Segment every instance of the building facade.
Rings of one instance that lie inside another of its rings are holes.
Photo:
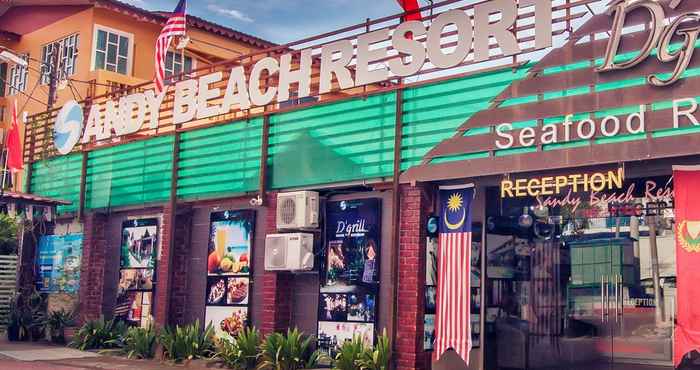
[[[520,8],[492,0],[482,7],[441,2],[426,9],[426,25],[440,28],[438,33],[402,25],[425,47],[432,62],[405,73],[394,54],[367,60],[368,45],[387,41],[401,15],[357,25],[344,33],[326,35],[239,56],[211,68],[195,71],[167,93],[159,110],[143,114],[134,130],[116,126],[109,104],[126,104],[129,95],[148,94],[149,85],[82,103],[86,131],[68,154],[59,155],[48,136],[27,135],[28,186],[33,193],[73,202],[60,208],[54,227],[70,235],[70,225],[77,225],[83,236],[78,298],[84,319],[122,315],[137,324],[152,319],[160,325],[212,320],[221,334],[246,321],[267,333],[295,326],[318,337],[319,346],[331,352],[337,343],[357,333],[369,339],[384,328],[393,337],[395,361],[399,369],[601,368],[672,369],[673,333],[677,303],[672,166],[699,163],[698,145],[696,39],[676,30],[691,30],[700,7],[695,2],[662,1],[642,6],[668,21],[652,23],[647,13],[617,4],[612,13],[591,14],[593,0],[534,2]],[[452,352],[433,362],[437,241],[428,224],[451,218],[439,208],[438,190],[443,185],[474,184],[470,301],[472,347],[469,367]],[[287,205],[281,197],[296,191],[314,191],[320,195],[320,223],[304,231],[314,237],[314,270],[276,272],[270,265],[269,236],[288,231],[282,224]],[[513,15],[513,24],[505,28],[517,45],[507,45],[502,37],[480,37],[464,31],[462,19],[487,20],[495,12]],[[381,65],[411,76],[368,77],[369,65]],[[467,52],[455,61],[441,59],[433,43],[447,47]],[[304,50],[308,50],[308,92],[303,77],[288,77],[293,70],[305,70]],[[651,49],[670,49],[683,51],[659,60]],[[343,61],[343,39],[358,39],[347,49],[355,56]],[[46,113],[51,128],[65,106]],[[264,97],[292,87],[287,100]],[[332,62],[343,64],[331,73],[325,68]],[[42,157],[39,147],[50,147]]]

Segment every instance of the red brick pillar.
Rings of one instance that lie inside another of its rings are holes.
[[[185,324],[185,313],[187,304],[188,286],[188,270],[190,255],[191,230],[192,214],[189,210],[184,212],[179,208],[175,226],[175,235],[174,252],[172,258],[172,265],[170,304],[169,324],[174,325],[180,325]]]
[[[395,359],[398,370],[419,369],[428,369],[430,366],[429,355],[423,350],[425,270],[426,246],[426,236],[425,225],[431,204],[430,199],[424,188],[405,186],[402,190],[400,198],[400,226],[399,248],[400,260],[398,268],[398,318]]]
[[[85,214],[84,222],[83,249],[81,263],[81,282],[79,290],[80,313],[78,318],[82,322],[97,319],[102,315],[103,295],[103,291],[105,275],[107,242],[106,241],[106,230],[108,217],[104,214],[96,213]]]
[[[176,282],[182,280],[176,277],[174,271],[183,267],[177,265],[176,260],[178,259],[176,251],[179,249],[178,242],[183,242],[183,236],[178,234],[178,230],[189,229],[189,225],[179,222],[182,220],[181,216],[174,217],[172,205],[168,202],[163,209],[162,228],[161,226],[162,244],[160,258],[158,262],[157,275],[154,304],[155,312],[154,316],[156,325],[162,327],[171,324],[171,315],[176,308],[171,306],[171,299],[174,295],[173,289]],[[182,293],[180,288],[177,292]]]
[[[292,286],[293,276],[288,273],[278,273],[265,271],[262,276],[263,294],[262,301],[263,308],[260,331],[265,335],[274,332],[285,331],[290,326],[291,320]],[[269,234],[276,233],[276,193],[266,195],[266,208],[267,212],[264,233]],[[260,249],[256,250],[256,253],[264,253],[264,246]]]

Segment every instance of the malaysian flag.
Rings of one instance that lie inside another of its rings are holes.
[[[154,82],[156,89],[156,93],[160,94],[164,90],[165,67],[165,60],[169,46],[173,37],[182,36],[186,35],[186,0],[180,0],[176,8],[173,13],[167,21],[158,38],[156,43],[155,54],[155,64],[156,70]]]
[[[472,203],[475,193],[474,185],[440,186],[440,215],[438,263],[438,282],[436,304],[436,315],[435,322],[436,332],[434,357],[437,361],[446,350],[453,349],[468,365],[471,346],[470,309],[470,278],[472,230]]]

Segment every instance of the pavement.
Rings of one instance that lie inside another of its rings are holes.
[[[0,341],[0,370],[7,370],[132,370],[163,370],[174,369],[209,370],[217,366],[208,365],[205,361],[194,361],[188,364],[175,364],[154,360],[142,360],[128,359],[124,357],[80,351],[60,346],[39,342],[35,343],[27,342],[9,342],[4,337]]]

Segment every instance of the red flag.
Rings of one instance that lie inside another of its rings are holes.
[[[469,353],[472,347],[470,314],[471,294],[470,280],[471,270],[472,218],[472,203],[475,192],[473,184],[453,186],[441,186],[439,190],[440,198],[439,253],[438,280],[436,304],[434,359],[437,361],[447,350],[452,349],[463,359],[465,363],[469,364]]]
[[[169,46],[173,37],[186,35],[186,0],[180,0],[176,8],[173,13],[167,21],[165,25],[157,39],[155,55],[155,63],[156,71],[154,80],[156,93],[158,94],[163,91],[164,87],[165,71],[165,60]]]
[[[700,350],[700,284],[696,283],[700,280],[700,225],[700,196],[700,170],[700,166],[674,166],[674,186],[676,226],[677,298],[677,318],[674,342],[674,364],[678,367],[686,354],[694,350]]]
[[[421,21],[422,17],[421,13],[417,11],[420,7],[417,0],[397,0],[399,4],[403,9],[407,13],[403,19],[405,21],[409,21],[414,20]]]
[[[12,125],[7,135],[6,141],[7,155],[7,168],[14,172],[24,169],[23,168],[22,147],[20,141],[17,113],[17,103],[15,99],[12,114]]]

